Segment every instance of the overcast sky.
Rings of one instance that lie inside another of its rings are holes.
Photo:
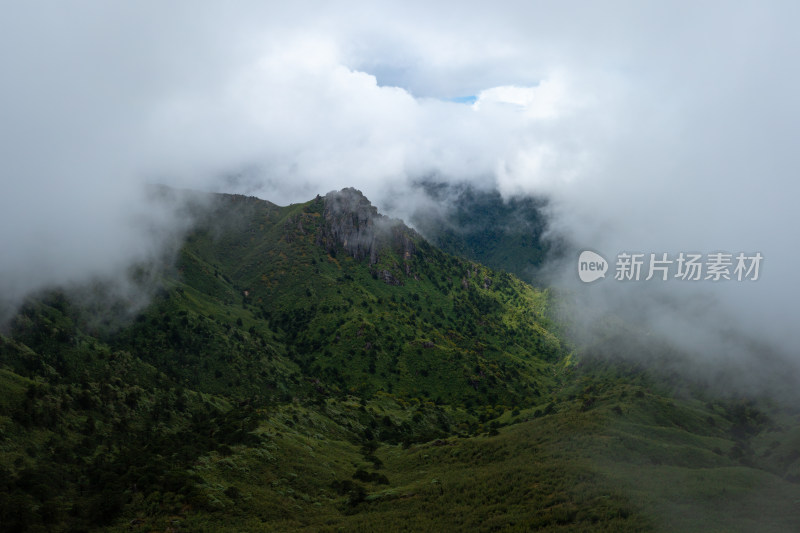
[[[280,203],[299,202],[344,186],[359,187],[380,208],[392,204],[400,217],[411,208],[396,200],[414,180],[428,176],[498,188],[504,195],[545,194],[553,199],[552,227],[578,244],[611,255],[621,250],[762,252],[762,279],[755,283],[664,285],[655,290],[710,302],[703,311],[792,349],[799,336],[796,321],[798,246],[798,140],[800,77],[798,70],[798,2],[435,2],[295,2],[278,6],[276,2],[29,2],[6,4],[0,23],[0,184],[0,291],[8,301],[47,285],[116,275],[131,262],[156,255],[180,222],[142,200],[141,184],[152,183],[252,194]],[[619,283],[593,292],[612,299]]]

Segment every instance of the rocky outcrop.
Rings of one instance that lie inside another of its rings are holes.
[[[385,269],[381,270],[373,271],[373,277],[377,279],[381,279],[385,284],[397,286],[403,285],[403,282],[392,274],[392,273]]]
[[[400,221],[379,214],[377,210],[361,192],[352,187],[328,193],[324,198],[323,221],[317,236],[317,243],[331,253],[335,253],[339,246],[356,259],[369,259],[369,264],[373,265],[378,262],[381,251],[388,248],[396,253],[405,261],[410,260],[416,251],[414,240],[415,232]]]

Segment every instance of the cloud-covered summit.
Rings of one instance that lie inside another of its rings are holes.
[[[791,243],[799,219],[794,205],[798,192],[798,130],[797,4],[778,1],[724,5],[683,2],[663,4],[574,2],[347,3],[301,2],[278,7],[268,2],[239,2],[235,6],[190,2],[121,4],[89,1],[66,4],[45,1],[11,5],[0,22],[0,171],[3,177],[0,198],[0,289],[8,301],[47,285],[114,275],[130,263],[146,259],[173,240],[178,223],[139,192],[145,183],[253,194],[280,203],[303,201],[337,188],[356,187],[390,215],[405,216],[427,199],[411,185],[429,177],[498,190],[507,197],[533,193],[550,197],[551,228],[578,243],[611,254],[623,249],[651,252],[690,250],[760,251],[765,256],[763,278],[752,285],[706,286],[688,297],[708,299],[744,328],[791,347],[799,339],[794,323],[795,265],[800,257]],[[452,100],[471,95],[476,101],[467,105]]]

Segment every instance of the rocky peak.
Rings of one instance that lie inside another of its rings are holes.
[[[340,246],[356,259],[368,258],[371,265],[377,263],[381,251],[388,246],[407,260],[416,252],[412,236],[416,233],[406,226],[402,221],[381,215],[365,196],[356,188],[346,188],[339,191],[331,191],[324,197],[323,221],[316,241],[330,253]]]

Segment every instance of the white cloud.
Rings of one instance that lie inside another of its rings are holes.
[[[495,103],[504,104],[511,104],[524,109],[529,107],[534,100],[535,91],[534,87],[501,86],[484,90],[479,93],[478,98],[474,105],[475,109],[480,109],[482,105]]]
[[[501,86],[488,88],[480,92],[474,105],[476,110],[497,104],[505,104],[518,107],[525,117],[531,120],[537,120],[556,119],[570,112],[575,112],[580,102],[573,96],[568,94],[567,83],[556,75],[546,79],[536,86],[532,87],[510,86]]]

